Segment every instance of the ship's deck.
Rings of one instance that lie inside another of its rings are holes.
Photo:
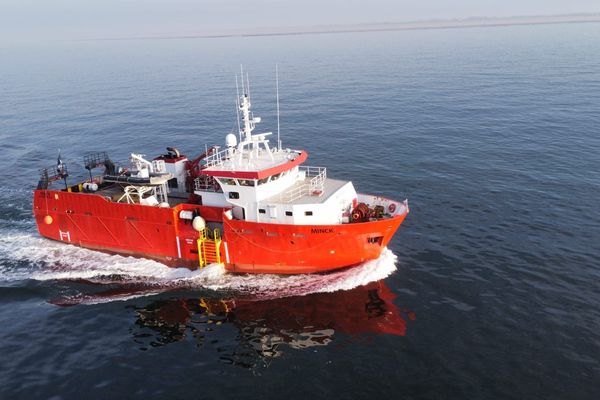
[[[280,194],[275,195],[262,201],[263,203],[278,204],[322,204],[349,181],[338,180],[327,178],[324,180],[323,189],[320,194],[311,193],[309,189],[309,184],[310,178],[305,178],[307,179],[295,183],[295,184]]]
[[[99,195],[108,199],[113,202],[117,202],[124,194],[124,187],[117,183],[116,183],[100,188],[95,192],[91,192],[91,194]],[[183,193],[177,193],[173,192],[168,195],[168,202],[171,208],[179,204],[187,202],[188,198],[187,194]]]
[[[104,197],[116,203],[120,197],[123,196],[124,192],[123,188],[118,184],[112,184],[110,185],[101,187],[96,192],[89,192],[92,194],[96,194]]]
[[[207,158],[207,166],[204,172],[221,171],[259,171],[264,170],[282,165],[296,158],[301,154],[297,151],[279,150],[275,150],[270,153],[262,149],[253,150],[251,151],[245,150],[241,153],[236,152],[234,155],[230,155],[226,149]]]

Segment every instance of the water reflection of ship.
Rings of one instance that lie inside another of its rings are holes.
[[[192,337],[201,347],[207,340],[216,345],[223,361],[246,367],[253,367],[259,359],[265,362],[280,355],[286,348],[301,349],[331,344],[337,332],[348,335],[385,334],[404,336],[406,332],[406,319],[415,320],[414,312],[400,310],[393,302],[396,296],[382,281],[350,290],[331,293],[316,293],[304,296],[266,300],[203,298],[181,298],[156,301],[143,308],[136,308],[137,318],[134,338],[143,350],[176,342]],[[218,334],[223,324],[232,324],[238,328],[239,334],[235,340],[221,338]]]

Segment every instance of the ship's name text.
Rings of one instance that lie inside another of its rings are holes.
[[[311,228],[311,233],[314,234],[321,234],[334,233],[334,229],[330,228]]]

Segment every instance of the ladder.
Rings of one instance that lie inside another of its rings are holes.
[[[209,229],[206,228],[199,232],[201,233],[197,241],[199,260],[199,267],[202,268],[211,263],[221,263],[220,249],[221,241],[222,241],[219,228],[214,228],[212,238],[209,235]]]

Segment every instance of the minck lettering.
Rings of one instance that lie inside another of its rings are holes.
[[[331,228],[311,228],[311,233],[314,234],[321,234],[328,233],[332,233],[335,231]]]

